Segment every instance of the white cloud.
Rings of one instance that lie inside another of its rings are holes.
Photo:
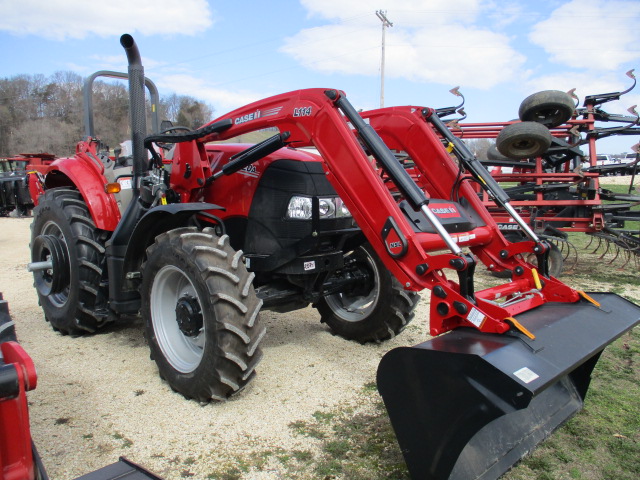
[[[212,105],[216,110],[215,115],[217,116],[266,97],[265,93],[239,90],[229,90],[217,88],[208,84],[205,80],[184,74],[177,74],[173,75],[165,75],[158,79],[156,83],[161,90],[168,91],[172,91],[179,95],[188,95],[204,101]]]
[[[509,45],[510,39],[504,35],[474,24],[481,11],[480,2],[472,0],[451,1],[433,0],[405,0],[394,2],[387,15],[394,25],[386,30],[385,76],[421,81],[427,81],[448,85],[456,84],[485,89],[506,82],[512,82],[523,74],[520,70],[526,59]],[[381,24],[367,0],[345,2],[344,8],[339,8],[339,0],[301,0],[313,16],[338,17],[339,22],[301,31],[285,40],[282,50],[307,68],[328,73],[336,72],[347,74],[378,75],[380,71],[381,47]]]
[[[127,0],[92,1],[80,0],[25,0],[15,1],[7,0],[0,3],[0,29],[17,35],[34,35],[54,40],[63,40],[67,38],[82,39],[88,36],[108,37],[120,32],[140,33],[146,35],[159,34],[181,34],[190,35],[201,33],[213,24],[212,13],[206,0],[139,0],[134,2]]]
[[[638,27],[640,20],[640,3],[636,0],[629,1],[623,0],[572,0],[553,11],[550,17],[534,26],[529,36],[531,42],[542,47],[550,54],[553,61],[574,68],[584,68],[594,70],[614,70],[624,63],[640,58],[640,31]]]

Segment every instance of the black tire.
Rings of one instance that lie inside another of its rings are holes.
[[[548,260],[549,274],[553,277],[559,277],[563,271],[564,263],[564,258],[560,249],[553,243],[549,243],[550,248]],[[530,263],[537,266],[537,257],[532,253],[525,256],[525,260]]]
[[[9,341],[17,341],[15,330],[15,326],[10,314],[7,301],[3,300],[2,293],[0,293],[0,344]],[[3,357],[0,353],[0,359]]]
[[[553,277],[559,277],[562,273],[564,266],[564,257],[560,249],[553,243],[549,243],[550,247],[549,258],[548,257],[549,274]],[[492,276],[499,278],[512,278],[512,270],[505,270],[501,272],[491,272]],[[533,265],[537,266],[537,257],[532,253],[524,256],[525,260]],[[509,241],[521,241],[522,237],[518,236],[517,238],[513,237],[505,236]]]
[[[546,152],[550,146],[552,141],[551,135],[548,129],[539,123],[533,122],[521,122],[508,125],[501,130],[496,139],[496,145],[499,152],[509,158],[519,160],[525,158],[530,158],[539,156]]]
[[[519,110],[519,118],[523,121],[531,121],[539,123],[548,128],[554,128],[568,121],[573,115],[575,108],[575,103],[572,97],[568,93],[555,90],[548,90],[533,94],[526,98],[521,104]]]
[[[211,399],[222,401],[244,388],[255,375],[255,368],[263,355],[259,346],[266,329],[260,324],[259,313],[262,303],[257,297],[252,284],[254,275],[247,272],[242,259],[242,252],[233,250],[226,235],[219,238],[211,227],[200,231],[191,227],[175,229],[159,235],[147,251],[147,257],[142,267],[141,310],[151,354],[158,367],[160,376],[176,391],[188,398],[207,403]]]
[[[487,159],[489,160],[500,161],[511,161],[511,159],[505,156],[499,152],[496,145],[492,144],[487,150]]]
[[[415,308],[420,298],[417,293],[404,290],[396,278],[392,276],[368,243],[347,254],[356,260],[358,266],[368,272],[369,281],[350,291],[326,296],[314,305],[320,313],[322,322],[327,324],[333,332],[349,340],[354,340],[362,343],[369,342],[380,342],[391,338],[402,331],[413,318]]]
[[[85,202],[78,191],[63,188],[47,190],[41,198],[38,206],[33,210],[34,219],[31,226],[31,262],[41,262],[55,257],[55,267],[51,269],[34,271],[34,284],[46,319],[56,331],[74,336],[95,332],[107,322],[107,317],[102,310],[99,315],[97,305],[98,296],[102,294],[100,287],[105,253],[104,245],[110,233],[96,228]]]

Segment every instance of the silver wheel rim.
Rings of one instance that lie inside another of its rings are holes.
[[[62,240],[64,247],[67,251],[67,258],[70,258],[70,253],[68,248],[68,244],[64,235],[57,223],[49,221],[43,227],[39,235],[49,235],[54,236]],[[67,302],[69,298],[69,285],[67,285],[63,291],[49,294],[47,297],[48,301],[57,308],[63,307]],[[41,274],[44,275],[52,276],[56,273],[51,270],[47,270]],[[70,265],[69,267],[69,274],[68,278],[71,279]]]
[[[364,254],[366,258],[367,266],[371,271],[374,279],[374,285],[367,295],[357,295],[346,293],[339,293],[325,297],[325,301],[337,317],[348,322],[358,322],[367,318],[375,309],[379,300],[380,294],[380,275],[376,263],[369,253],[364,248],[359,251]]]
[[[203,326],[199,334],[194,337],[185,336],[180,329],[176,317],[176,305],[181,297],[189,295],[197,299],[199,305],[203,306],[195,288],[186,274],[177,267],[169,265],[159,270],[154,279],[150,297],[150,309],[151,319],[157,342],[165,358],[174,369],[182,373],[189,373],[196,369],[200,363],[204,353],[205,339],[205,327]]]

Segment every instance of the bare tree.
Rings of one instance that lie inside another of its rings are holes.
[[[55,72],[50,78],[43,75],[19,75],[9,78],[0,78],[0,156],[9,156],[18,153],[31,153],[48,152],[59,156],[72,154],[76,144],[83,137],[83,106],[82,102],[83,78],[74,72]],[[129,97],[125,82],[99,82],[93,84],[93,106],[95,133],[106,145],[114,146],[129,138]],[[160,117],[191,128],[196,128],[211,120],[214,111],[211,106],[192,97],[173,94],[161,99],[159,107]]]

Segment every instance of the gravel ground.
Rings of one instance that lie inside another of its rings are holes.
[[[309,439],[295,434],[289,425],[293,422],[310,420],[313,413],[359,403],[364,385],[374,381],[379,358],[393,347],[418,343],[427,339],[428,304],[422,299],[413,322],[399,337],[380,345],[362,345],[331,335],[312,308],[287,314],[263,313],[262,318],[268,332],[262,345],[264,357],[255,380],[242,392],[230,401],[202,406],[175,393],[159,378],[155,364],[151,361],[140,321],[125,325],[116,325],[99,334],[78,338],[63,336],[53,331],[45,321],[32,284],[32,275],[25,270],[29,259],[30,218],[0,218],[0,289],[8,302],[20,341],[35,362],[38,372],[38,387],[28,394],[33,438],[51,478],[56,480],[71,479],[116,461],[121,454],[167,479],[184,478],[186,469],[192,478],[205,478],[221,462],[233,462],[234,456],[281,448],[287,450],[313,450]],[[283,478],[275,465],[267,471],[244,474],[243,479],[270,479]]]

